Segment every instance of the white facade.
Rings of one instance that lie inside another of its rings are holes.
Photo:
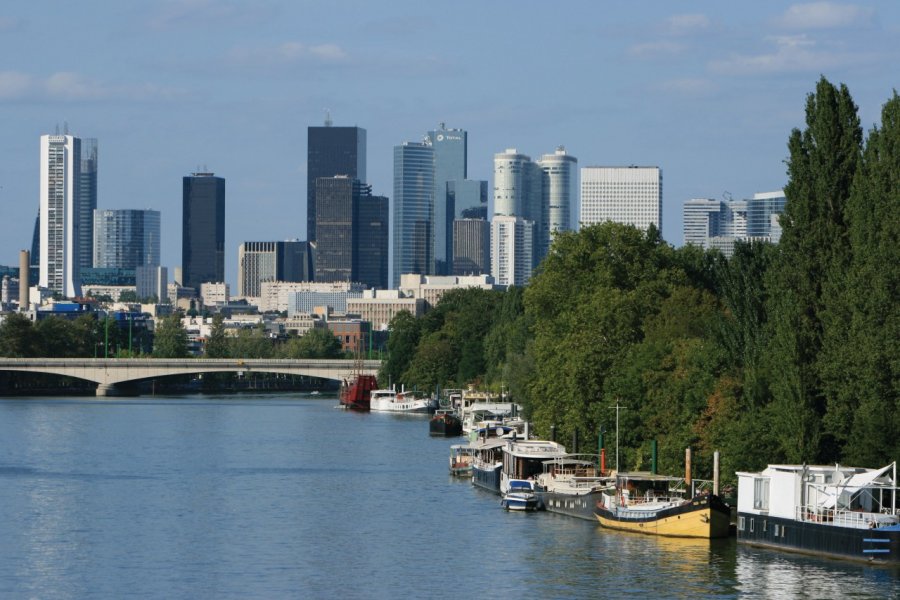
[[[230,297],[230,284],[223,282],[208,282],[201,284],[200,294],[204,306],[215,306],[221,304],[228,304]]]
[[[516,149],[512,148],[494,155],[494,216],[517,216],[536,221],[541,215],[541,171],[529,156],[519,153]]]
[[[425,302],[423,298],[401,296],[398,290],[365,290],[361,298],[347,298],[347,314],[359,315],[361,320],[370,322],[373,330],[387,331],[390,322],[400,311],[407,311],[415,317],[423,316],[425,309]]]
[[[260,283],[264,281],[273,281],[277,279],[277,242],[244,242],[239,245],[238,286],[238,297],[256,298],[260,296]]]
[[[543,173],[542,186],[542,197],[543,227],[539,233],[540,257],[547,255],[555,233],[574,229],[573,218],[573,208],[575,204],[577,195],[577,160],[574,156],[568,155],[564,147],[558,147],[554,154],[543,155],[538,163]]]
[[[364,289],[360,284],[347,282],[293,282],[265,281],[260,283],[260,294],[258,308],[260,312],[281,312],[288,311],[290,306],[289,295],[293,292],[344,292],[355,291],[360,292]]]
[[[598,167],[581,168],[581,198],[580,221],[583,226],[609,221],[633,225],[641,229],[648,229],[651,224],[662,231],[662,173],[659,167]]]
[[[79,186],[81,161],[80,139],[70,135],[43,135],[40,139],[40,268],[39,285],[68,297],[80,296],[80,233],[79,216],[81,211]]]
[[[534,223],[518,217],[495,216],[491,223],[491,273],[497,285],[507,286],[511,285],[526,286],[531,277],[533,261],[533,247]]]
[[[500,289],[505,286],[495,285],[494,278],[490,275],[450,276],[427,276],[415,274],[402,274],[398,290],[399,296],[407,298],[420,298],[424,300],[428,309],[437,305],[442,296],[450,290],[477,287],[483,289]]]

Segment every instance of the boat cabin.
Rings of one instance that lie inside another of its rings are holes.
[[[624,506],[652,502],[669,502],[684,498],[683,478],[681,478],[642,472],[621,472],[616,475],[616,483],[615,487],[616,499],[619,504]]]

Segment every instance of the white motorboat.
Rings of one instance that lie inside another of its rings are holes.
[[[395,389],[383,389],[381,390],[373,390],[370,395],[370,411],[375,412],[424,413],[431,413],[437,408],[437,402],[435,398],[415,392],[399,391]]]

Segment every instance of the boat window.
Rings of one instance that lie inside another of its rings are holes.
[[[774,537],[778,537],[779,535],[779,525],[774,523],[773,530]]]
[[[756,478],[754,481],[754,501],[753,508],[759,510],[768,510],[769,506],[769,478]]]
[[[743,517],[739,517],[738,520],[738,530],[743,531],[744,531],[745,527],[745,518]]]
[[[752,517],[750,520],[750,526],[749,530],[751,533],[754,532],[754,520]]]
[[[767,531],[767,520],[764,519],[763,523],[763,527],[762,531],[765,532]]]

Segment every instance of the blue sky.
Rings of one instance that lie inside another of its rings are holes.
[[[803,125],[805,99],[820,75],[848,85],[867,129],[877,122],[881,107],[897,85],[900,50],[900,2],[565,2],[487,1],[413,2],[261,0],[252,2],[204,0],[42,2],[4,3],[0,17],[0,264],[17,264],[17,250],[28,247],[38,204],[39,137],[66,121],[72,134],[100,139],[99,207],[162,210],[163,262],[172,268],[180,263],[181,177],[204,166],[227,179],[226,277],[235,283],[239,242],[305,237],[306,126],[321,124],[327,107],[336,125],[360,125],[368,131],[368,177],[375,193],[392,196],[392,146],[417,140],[440,122],[469,131],[469,177],[492,180],[492,154],[513,146],[535,158],[564,144],[580,165],[660,165],[664,174],[664,238],[680,246],[682,202],[693,197],[742,197],[783,187],[788,132]]]

